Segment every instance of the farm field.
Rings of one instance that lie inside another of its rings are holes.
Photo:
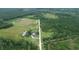
[[[37,30],[37,24],[36,24],[36,21],[32,19],[28,19],[28,18],[19,18],[19,19],[17,18],[16,20],[10,22],[14,24],[15,25],[9,28],[5,28],[5,29],[0,29],[0,38],[2,38],[2,39],[7,40],[8,39],[8,41],[15,41],[15,43],[16,45],[15,46],[26,45],[23,48],[21,47],[21,48],[18,48],[16,47],[15,49],[28,49],[29,50],[29,49],[34,49],[34,50],[40,48],[38,47],[38,39],[32,39],[31,36],[25,37],[22,36],[22,34],[24,31],[27,31],[31,29],[35,31]],[[8,49],[8,47],[6,48],[5,47],[1,47],[1,50],[3,48],[3,49]],[[10,43],[14,45],[13,43],[10,42],[8,42],[8,45]],[[36,48],[34,48],[34,47],[32,48],[33,45],[35,45]],[[9,48],[12,49],[12,46],[10,47]],[[29,48],[27,48],[27,45]],[[26,41],[25,43],[24,41]],[[3,43],[2,45],[4,45]],[[32,44],[34,44],[32,45]],[[22,41],[23,41],[23,42]],[[20,42],[20,43],[19,43]],[[22,43],[21,42],[22,42]],[[31,46],[32,45],[32,46]],[[14,48],[13,49],[14,49]]]

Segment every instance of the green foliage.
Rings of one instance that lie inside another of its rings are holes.
[[[29,41],[22,39],[21,39],[18,41],[11,39],[0,38],[0,50],[37,50],[38,48],[38,46],[34,44],[30,41]]]
[[[38,20],[39,18],[41,21],[41,28],[43,33],[42,34],[42,39],[43,45],[42,43],[43,49],[48,50],[54,50],[52,49],[56,50],[57,48],[57,50],[61,49],[59,50],[63,49],[61,50],[65,49],[63,50],[71,49],[69,50],[74,49],[79,49],[78,45],[79,47],[79,43],[76,43],[77,40],[78,42],[79,36],[79,18],[78,14],[77,16],[72,14],[58,13],[51,13],[51,14],[49,13],[48,12],[48,16],[50,14],[51,15],[51,17],[51,18],[46,15],[47,13],[42,13],[44,14],[40,13],[39,14],[35,14]],[[54,16],[53,15],[55,14],[56,17],[59,17],[57,18],[53,18]],[[45,15],[47,16],[42,16]],[[35,16],[34,17],[35,19]]]
[[[0,29],[8,28],[13,26],[13,24],[8,22],[1,19],[0,20]]]
[[[26,18],[30,18],[29,21],[30,19],[35,20],[40,19],[41,21],[42,37],[42,43],[43,49],[48,50],[65,50],[69,49],[71,50],[75,49],[79,49],[79,13],[78,15],[79,11],[76,11],[72,9],[71,10],[70,12],[68,9],[64,10],[58,9],[60,10],[51,9],[51,12],[50,10],[46,11],[44,11],[46,9],[41,10],[43,11],[37,11],[35,9],[35,11],[23,13],[17,12],[16,15],[14,14],[9,13],[7,17],[5,13],[3,16],[0,17],[4,20],[0,20],[0,28],[5,28],[3,29],[8,28],[10,28],[8,27],[13,25],[9,22],[5,22],[8,21],[9,21],[13,18],[22,18],[22,17]],[[13,49],[11,50],[16,49],[24,49],[29,50],[29,49],[33,50],[38,49],[38,41],[37,44],[35,40],[34,42],[30,41],[27,37],[27,40],[24,40],[22,37],[21,40],[17,41],[13,39],[11,39],[12,37],[9,39],[6,38],[5,40],[3,36],[1,39],[0,37],[0,49],[5,49],[3,50],[9,49]],[[16,35],[18,35],[15,33],[18,33],[22,31],[26,31],[23,29],[28,29],[29,27],[28,27],[29,25],[27,25],[27,28],[26,26],[24,23],[26,21],[22,22],[18,22],[18,20],[15,24],[15,27],[14,27],[10,29],[9,30]],[[35,29],[34,26],[36,25],[30,24],[31,25],[32,25],[31,27],[34,28],[33,32]],[[56,13],[54,12],[53,14],[53,10],[57,12],[58,10],[58,13]],[[30,20],[29,22],[25,23],[28,24],[29,24]],[[16,27],[17,29],[19,31],[16,31]],[[75,13],[72,13],[73,10]],[[21,26],[22,23],[22,25],[24,24],[24,26]],[[14,30],[14,31],[12,30],[13,28]],[[1,34],[2,32],[2,31],[0,32]],[[9,37],[11,34],[8,36]],[[33,43],[35,42],[36,44]],[[7,33],[7,31],[5,32]],[[4,31],[3,33],[5,33]],[[5,35],[7,36],[7,34]],[[18,37],[20,37],[19,35]],[[13,37],[13,34],[12,35]]]
[[[22,37],[22,33],[25,31],[30,31],[28,32],[32,31],[29,29],[32,28],[36,29],[32,26],[36,26],[35,21],[31,19],[21,18],[18,20],[17,19],[13,21],[14,20],[10,21],[6,21],[2,20],[1,23],[0,36],[0,41],[1,39],[0,44],[1,42],[0,47],[0,49],[3,50],[37,50],[38,48],[38,43],[37,40],[34,39],[34,41],[31,37],[32,36],[25,37]],[[14,23],[13,26],[14,27],[9,27],[10,23],[11,24]],[[31,38],[29,40],[29,37]],[[35,43],[36,41],[37,43]],[[3,25],[4,25],[4,26],[3,27]]]
[[[79,17],[75,16],[70,16],[72,15],[69,16],[65,14],[61,15],[63,14],[58,15],[60,14],[57,14],[58,17],[59,15],[59,19],[53,20],[54,19],[49,20],[51,19],[47,19],[43,18],[44,21],[45,19],[44,23],[41,18],[41,20],[42,26],[41,24],[42,30],[42,31],[46,32],[50,32],[49,31],[47,31],[51,29],[51,33],[54,32],[54,34],[48,38],[47,36],[47,38],[43,38],[43,42],[44,44],[43,45],[44,49],[49,49],[47,50],[56,49],[76,49],[76,46],[78,50],[79,49],[78,45],[79,45],[79,42],[77,45],[75,42],[75,39],[79,38],[79,29],[78,31],[79,27],[79,19],[78,21]],[[74,42],[71,43],[70,41],[73,41],[74,39]],[[71,38],[72,40],[70,40]]]

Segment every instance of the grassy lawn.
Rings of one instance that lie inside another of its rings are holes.
[[[22,32],[29,30],[31,27],[31,29],[35,29],[36,25],[35,20],[31,19],[23,18],[21,19],[20,19],[12,21],[12,22],[14,25],[15,26],[5,29],[0,29],[0,37],[9,38],[13,38],[17,40],[18,40],[23,37],[21,36]]]
[[[32,19],[24,18],[17,18],[17,19],[9,21],[10,22],[11,22],[15,25],[9,28],[1,29],[0,30],[0,41],[1,41],[0,45],[0,49],[5,50],[5,49],[9,49],[16,50],[14,49],[28,50],[32,50],[30,49],[34,50],[37,50],[38,48],[38,39],[34,39],[30,36],[26,37],[27,36],[23,37],[22,34],[25,30],[26,31],[30,30],[30,29],[34,31],[37,31],[37,27],[36,20]]]
[[[57,19],[60,18],[56,15],[51,13],[42,13],[43,17],[47,18],[48,19]]]

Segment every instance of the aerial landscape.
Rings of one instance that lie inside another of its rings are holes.
[[[0,50],[79,50],[79,9],[77,8],[0,8]]]

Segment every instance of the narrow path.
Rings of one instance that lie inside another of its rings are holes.
[[[42,46],[41,39],[41,29],[40,24],[40,20],[38,20],[39,32],[39,49],[42,50]]]

